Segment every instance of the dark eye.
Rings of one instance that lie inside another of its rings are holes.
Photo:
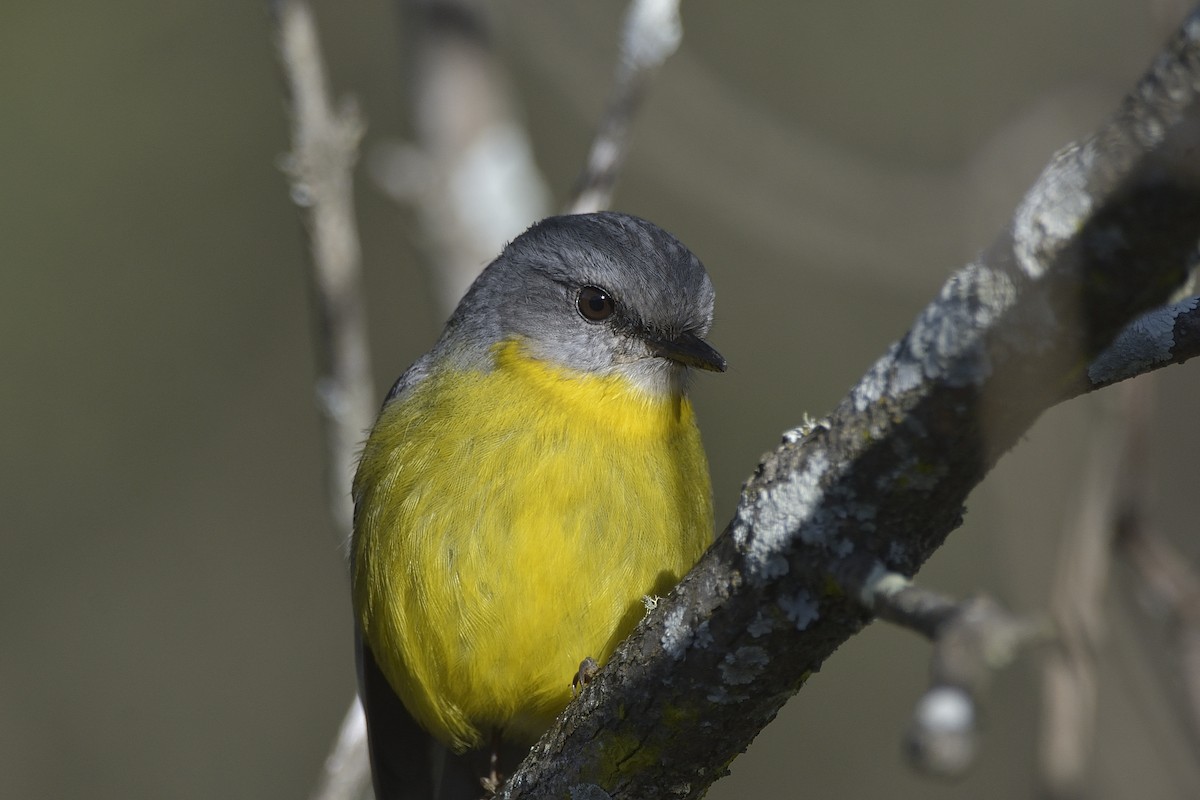
[[[595,286],[585,286],[580,290],[577,301],[577,306],[580,313],[586,320],[593,322],[601,322],[610,317],[615,312],[615,303],[606,290]]]

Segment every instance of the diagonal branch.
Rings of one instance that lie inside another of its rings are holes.
[[[578,179],[573,199],[568,203],[567,213],[585,213],[609,208],[618,175],[628,151],[633,121],[640,107],[650,80],[662,64],[677,48],[682,37],[678,0],[631,0],[623,25],[613,92],[593,138],[585,167]]]
[[[1125,328],[1108,349],[1088,367],[1088,378],[1094,388],[1100,388],[1135,376],[1149,370],[1173,364],[1179,364],[1200,354],[1200,294],[1151,311],[1136,319]]]
[[[746,482],[736,515],[696,568],[649,616],[541,741],[501,793],[504,798],[562,796],[593,785],[613,797],[699,797],[837,647],[864,626],[869,614],[842,587],[850,562],[875,561],[885,570],[911,576],[961,522],[964,500],[1000,457],[1047,407],[1093,388],[1086,369],[1132,319],[1162,304],[1185,279],[1200,237],[1200,177],[1195,156],[1200,122],[1200,14],[1193,14],[1111,120],[1088,139],[1058,153],[1017,208],[1010,226],[987,251],[950,279],[907,334],[877,362],[819,429],[786,438]]]

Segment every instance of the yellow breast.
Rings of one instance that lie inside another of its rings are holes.
[[[603,662],[641,617],[644,595],[665,593],[694,564],[712,537],[711,488],[699,436],[687,398],[648,396],[617,376],[595,377],[551,367],[526,357],[516,342],[497,347],[495,369],[489,372],[435,371],[416,388],[384,409],[366,445],[355,482],[354,603],[362,631],[384,674],[416,720],[456,751],[477,745],[492,728],[516,739],[535,739],[569,700],[571,679],[586,656]]]

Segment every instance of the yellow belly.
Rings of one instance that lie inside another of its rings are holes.
[[[514,342],[497,349],[497,366],[492,372],[433,373],[411,393],[385,407],[367,443],[355,482],[354,604],[362,630],[385,676],[418,722],[455,750],[476,746],[494,728],[515,739],[535,739],[569,700],[571,680],[584,657],[604,661],[642,616],[642,596],[665,593],[694,564],[712,537],[711,492],[707,467],[690,405],[684,397],[651,397],[616,377],[596,378],[548,367],[525,357]]]

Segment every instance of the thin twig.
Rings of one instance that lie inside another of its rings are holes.
[[[1097,389],[1167,364],[1180,364],[1200,354],[1200,296],[1192,296],[1149,312],[1128,325],[1106,351],[1088,367],[1088,378]]]
[[[318,360],[317,397],[325,429],[329,505],[345,553],[351,536],[353,507],[349,491],[357,458],[357,450],[375,414],[374,385],[371,377],[361,278],[360,248],[355,220],[352,174],[364,125],[353,101],[345,100],[336,106],[332,102],[311,8],[302,0],[278,0],[270,5],[277,49],[291,110],[292,149],[285,159],[285,169],[291,181],[291,195],[301,212],[309,239],[311,294],[317,324],[316,339]],[[357,698],[351,703],[314,795],[314,800],[348,800],[362,796],[371,782],[367,766],[365,721]]]
[[[679,12],[679,0],[631,0],[624,20],[612,95],[595,133],[584,169],[577,181],[574,197],[568,204],[566,213],[585,213],[604,209],[609,206],[618,175],[627,155],[633,119],[639,109],[649,82],[660,66],[677,48],[682,38],[682,27]]]
[[[915,585],[904,576],[876,567],[865,573],[861,568],[848,573],[841,583],[846,591],[856,594],[864,606],[881,619],[915,631],[929,639],[933,645],[930,686],[915,707],[906,739],[906,752],[912,764],[923,772],[946,777],[961,775],[971,764],[975,755],[979,715],[978,704],[989,685],[992,673],[1011,664],[1022,646],[1045,639],[1048,626],[1038,621],[1016,617],[990,598],[979,596],[960,601]]]
[[[317,395],[326,431],[329,499],[342,542],[349,542],[353,512],[349,489],[357,459],[357,450],[374,417],[376,406],[371,375],[361,280],[360,248],[355,219],[352,175],[364,126],[355,104],[347,98],[335,107],[331,99],[311,8],[302,0],[281,0],[272,4],[280,62],[286,82],[292,115],[292,150],[283,161],[290,180],[292,198],[301,210],[310,245],[312,296],[317,324],[318,379]]]

